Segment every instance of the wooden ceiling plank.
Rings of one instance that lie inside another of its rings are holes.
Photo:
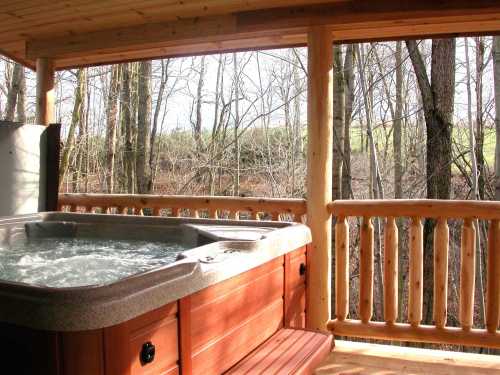
[[[42,56],[51,56],[57,59],[105,50],[109,48],[123,48],[124,50],[143,49],[142,45],[149,47],[155,43],[164,44],[170,42],[185,43],[193,40],[210,38],[223,40],[244,38],[253,33],[257,36],[264,36],[274,31],[280,33],[290,30],[297,32],[313,25],[330,25],[333,29],[344,26],[346,29],[406,26],[405,24],[422,24],[430,34],[433,28],[440,28],[443,23],[464,21],[476,18],[478,22],[497,17],[500,13],[500,6],[499,2],[481,1],[477,9],[472,9],[468,1],[456,0],[456,8],[449,8],[445,16],[439,9],[442,5],[437,10],[426,0],[416,5],[405,4],[391,7],[374,5],[361,7],[343,4],[323,6],[295,7],[278,10],[243,12],[223,16],[205,17],[153,24],[88,33],[62,38],[29,41],[26,48],[27,58],[32,59]]]

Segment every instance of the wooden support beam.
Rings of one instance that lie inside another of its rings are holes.
[[[331,33],[327,27],[313,27],[308,34],[308,147],[307,170],[307,208],[308,224],[311,230],[313,240],[309,259],[308,300],[307,328],[324,331],[331,314],[331,216],[328,211],[327,206],[332,198],[332,147],[333,143],[332,122],[332,93],[333,53]]]
[[[52,60],[48,58],[38,58],[36,61],[36,80],[37,84],[36,89],[36,123],[42,125],[48,125],[55,122],[54,111],[54,65]]]
[[[328,27],[332,39],[338,41],[383,40],[398,38],[421,38],[435,36],[452,36],[456,34],[491,34],[500,31],[500,4],[493,0],[477,0],[473,2],[465,0],[450,0],[438,2],[430,0],[412,1],[345,1],[286,7],[278,9],[264,9],[253,11],[240,11],[217,15],[202,15],[162,21],[158,19],[149,23],[129,25],[118,24],[114,27],[81,33],[62,33],[25,41],[25,61],[31,61],[41,56],[51,56],[57,60],[57,68],[153,58],[206,53],[303,45],[307,42],[307,33],[310,27]]]

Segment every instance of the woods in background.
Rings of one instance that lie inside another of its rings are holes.
[[[297,48],[136,62],[57,72],[56,114],[64,129],[60,189],[64,192],[86,192],[305,197],[306,128],[307,49]],[[469,38],[334,45],[333,90],[333,199],[356,199],[411,198],[500,200],[500,37],[476,37]],[[34,75],[17,64],[3,59],[0,68],[3,78],[0,82],[0,114],[5,120],[24,122],[34,122]],[[424,322],[432,321],[433,220],[424,223]],[[476,322],[484,321],[484,265],[487,230],[485,223],[476,222],[477,241]],[[460,225],[450,220],[450,286],[458,283]],[[382,293],[383,225],[375,218],[375,293]],[[400,317],[405,314],[408,267],[407,238],[400,238]],[[457,300],[451,292],[449,323],[454,324],[458,320]],[[375,295],[374,317],[382,317],[381,296]],[[357,301],[357,269],[350,269],[354,278],[352,300]],[[397,220],[398,232],[407,234],[408,222]],[[350,315],[357,316],[357,305],[351,302]],[[353,229],[351,245],[356,248],[357,231]]]

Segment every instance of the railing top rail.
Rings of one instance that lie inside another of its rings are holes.
[[[342,217],[356,216],[359,217],[411,217],[434,218],[447,218],[470,219],[475,218],[489,220],[500,220],[500,202],[486,201],[446,200],[414,199],[402,199],[400,200],[392,199],[386,200],[338,200],[331,202],[328,206],[329,211],[335,216]]]
[[[224,209],[236,211],[254,211],[258,210],[267,211],[288,212],[301,215],[306,213],[306,201],[301,199],[268,198],[246,197],[204,196],[169,195],[117,194],[98,194],[76,193],[61,193],[59,196],[59,205],[66,205],[97,206],[120,206],[125,207],[132,206],[137,208],[158,207],[175,207],[191,209]]]

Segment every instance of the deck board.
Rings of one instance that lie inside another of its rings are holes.
[[[487,375],[500,374],[500,356],[465,353],[403,347],[336,340],[334,350],[315,372],[318,375],[382,375],[411,374],[420,375],[424,374],[445,375]]]

